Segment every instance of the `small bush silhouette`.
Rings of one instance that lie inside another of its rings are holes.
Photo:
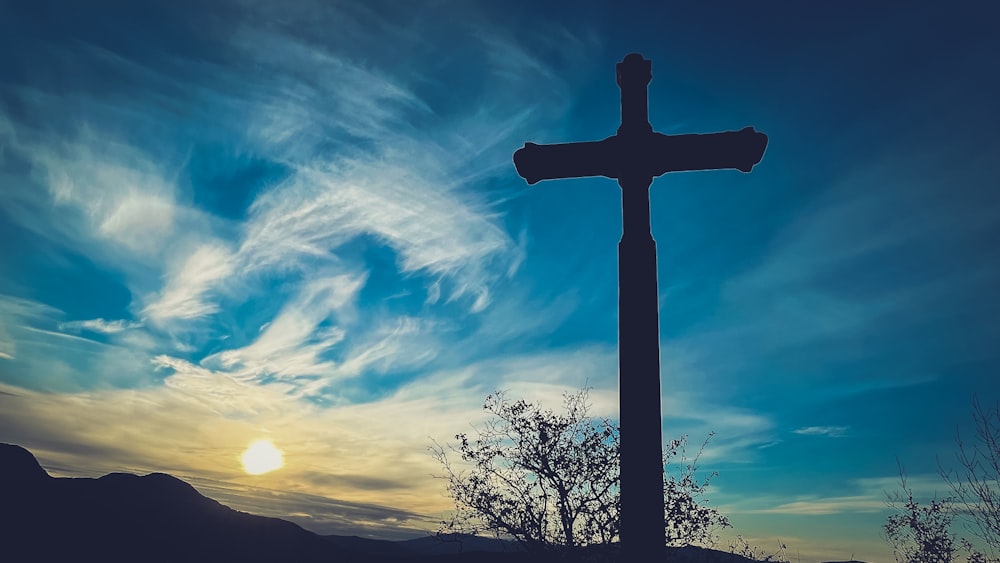
[[[913,491],[907,486],[904,471],[900,468],[900,482],[902,491],[898,491],[889,496],[888,505],[898,512],[890,516],[883,528],[886,540],[892,545],[895,558],[900,563],[951,563],[958,549],[955,535],[949,531],[955,515],[951,509],[952,499],[932,499],[929,505],[922,506],[914,500]]]
[[[763,549],[757,546],[751,546],[743,536],[738,534],[729,544],[730,549],[730,553],[756,561],[771,563],[790,563],[786,556],[787,546],[779,541],[779,545],[778,550],[771,554],[766,553]]]

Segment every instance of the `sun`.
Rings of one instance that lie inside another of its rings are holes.
[[[282,452],[273,445],[270,441],[264,440],[257,440],[252,443],[243,454],[241,459],[246,473],[253,475],[260,475],[283,467],[283,459]]]

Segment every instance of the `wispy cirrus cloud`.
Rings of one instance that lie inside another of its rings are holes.
[[[802,435],[813,436],[841,437],[845,436],[849,427],[847,426],[809,426],[805,427],[802,427],[792,430],[793,433]]]
[[[17,340],[21,328],[26,324],[34,324],[46,321],[54,316],[60,314],[58,310],[50,306],[31,300],[0,294],[0,352],[4,359],[11,360],[15,359],[18,347]]]
[[[468,306],[476,313],[489,305],[492,281],[515,271],[523,252],[498,223],[500,216],[455,178],[455,171],[465,165],[461,148],[443,128],[416,129],[406,123],[415,115],[430,115],[427,106],[399,80],[332,47],[301,41],[287,34],[245,26],[234,37],[231,48],[273,72],[246,75],[241,69],[199,62],[194,67],[217,77],[205,83],[192,82],[191,72],[176,76],[174,63],[158,68],[96,49],[83,49],[78,57],[92,56],[103,67],[141,87],[151,82],[175,91],[199,93],[199,114],[214,116],[219,131],[234,131],[251,115],[240,143],[262,158],[290,167],[291,173],[277,184],[263,185],[242,224],[232,225],[190,204],[177,171],[180,161],[155,162],[147,144],[118,138],[114,132],[141,113],[152,122],[166,117],[162,108],[141,96],[126,98],[118,108],[99,107],[95,100],[72,107],[97,123],[59,137],[28,124],[5,120],[14,152],[35,167],[53,202],[70,216],[53,219],[41,200],[27,216],[22,205],[15,209],[24,225],[55,225],[61,244],[102,256],[106,265],[126,271],[128,285],[137,298],[134,308],[137,318],[175,335],[195,330],[203,319],[243,300],[253,280],[286,276],[312,277],[316,264],[336,262],[340,246],[360,236],[372,236],[398,254],[400,274],[425,274],[429,303],[435,303],[443,287],[445,303],[469,296]],[[57,96],[32,96],[39,113],[58,101]],[[503,118],[477,113],[467,124],[480,126],[485,118],[500,124]],[[166,122],[153,127],[165,131]]]
[[[95,319],[80,321],[64,321],[66,314],[57,308],[32,300],[0,295],[0,350],[10,362],[2,372],[3,382],[23,386],[29,389],[47,389],[53,391],[81,390],[93,388],[142,386],[149,383],[151,374],[145,350],[131,345],[137,341],[135,336],[146,332],[144,327],[131,321]]]
[[[812,494],[793,496],[791,501],[788,495],[771,494],[767,495],[740,495],[727,502],[727,509],[734,513],[761,514],[780,514],[820,516],[841,513],[860,513],[883,512],[888,510],[887,501],[894,492],[901,490],[900,475],[890,476],[855,478],[837,484],[839,489],[847,494],[819,495]],[[913,474],[906,476],[906,484],[917,499],[938,497],[947,487],[938,474]],[[724,496],[728,497],[728,490]]]
[[[204,358],[203,365],[217,367],[235,379],[248,383],[259,382],[269,378],[280,381],[285,385],[314,387],[309,383],[319,379],[322,386],[337,374],[337,363],[323,356],[344,339],[345,329],[352,328],[357,316],[354,310],[358,293],[366,280],[362,274],[343,274],[312,279],[302,285],[297,295],[288,301],[274,319],[262,328],[259,337],[245,347],[228,349]]]
[[[102,318],[92,319],[59,323],[58,327],[60,330],[76,332],[84,331],[88,331],[106,334],[116,334],[130,329],[142,327],[142,323],[122,319],[112,320],[106,320]]]
[[[213,115],[217,131],[245,131],[235,145],[288,170],[282,177],[257,189],[239,220],[224,219],[192,201],[183,159],[154,159],[155,146],[117,134],[140,113],[166,131],[163,110],[142,96],[124,97],[120,105],[89,114],[87,102],[73,107],[95,123],[58,136],[26,123],[9,122],[14,152],[34,169],[49,198],[18,219],[25,224],[57,224],[54,241],[87,255],[101,255],[102,265],[121,271],[133,296],[133,319],[68,321],[58,325],[63,331],[95,333],[115,338],[110,344],[81,339],[78,346],[101,348],[106,373],[132,374],[136,382],[167,372],[166,386],[231,393],[243,386],[260,386],[293,398],[323,395],[334,381],[416,368],[434,369],[431,362],[442,357],[445,366],[482,359],[473,339],[461,345],[453,321],[440,322],[434,307],[456,306],[480,314],[493,305],[492,285],[515,274],[524,257],[524,242],[511,239],[494,204],[471,188],[500,163],[509,166],[509,151],[503,144],[528,118],[522,107],[499,114],[486,98],[435,126],[429,106],[401,80],[322,44],[306,44],[283,33],[242,32],[233,47],[272,72],[245,75],[239,70],[197,62],[189,69],[211,71],[216,78],[204,84],[158,69],[121,57],[98,53],[102,64],[142,85],[148,79],[173,91],[199,93],[198,115]],[[422,310],[358,316],[353,310],[368,277],[367,266],[341,252],[346,244],[365,236],[394,253],[397,279],[405,292],[424,293]],[[250,340],[226,337],[248,330],[243,321],[219,313],[260,301],[268,293],[261,333]],[[49,358],[61,367],[43,371],[74,390],[85,381],[78,374],[85,365]],[[507,86],[488,95],[507,96],[517,85],[518,76],[503,76]],[[328,396],[340,401],[372,394],[332,392]],[[57,98],[34,97],[40,112]],[[70,220],[53,219],[48,203]],[[392,386],[379,387],[375,395],[392,394]],[[155,360],[143,367],[136,354]],[[119,344],[133,348],[125,357]],[[519,79],[534,83],[537,75]]]
[[[142,315],[155,324],[160,324],[173,320],[191,320],[209,315],[219,310],[217,302],[208,294],[235,273],[235,265],[230,251],[221,243],[200,243],[190,252],[178,252],[173,258],[173,262],[166,265],[165,284],[162,290],[148,297],[150,301],[142,310]]]
[[[329,258],[338,246],[358,235],[371,235],[398,252],[400,273],[422,272],[433,277],[449,280],[452,288],[449,300],[469,294],[474,298],[470,308],[476,313],[489,304],[489,287],[491,280],[510,271],[505,265],[520,259],[518,246],[495,222],[491,215],[464,201],[465,197],[449,186],[445,175],[434,172],[415,172],[407,164],[408,159],[432,164],[434,155],[417,153],[396,162],[352,162],[342,167],[320,170],[301,170],[294,178],[257,200],[251,208],[246,237],[240,251],[251,268],[288,268],[307,258]]]
[[[885,500],[865,495],[821,498],[806,499],[783,503],[773,507],[756,510],[754,513],[771,514],[808,515],[808,516],[838,514],[848,512],[880,512],[885,510]]]
[[[38,130],[21,130],[23,141],[12,146],[13,151],[34,165],[42,184],[46,187],[52,203],[69,211],[62,225],[52,222],[56,233],[61,231],[70,236],[81,236],[111,245],[110,252],[128,252],[127,260],[145,261],[160,256],[166,242],[172,237],[181,213],[175,201],[175,187],[159,164],[141,150],[85,126],[78,131],[75,139],[66,139],[48,135]],[[48,221],[34,227],[49,226]]]

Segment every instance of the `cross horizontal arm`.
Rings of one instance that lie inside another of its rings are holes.
[[[666,135],[655,132],[649,141],[635,144],[629,151],[634,153],[638,160],[651,166],[651,176],[658,176],[667,172],[724,169],[734,169],[749,173],[755,164],[760,162],[765,151],[768,139],[766,135],[756,131],[751,127],[747,127],[742,130],[707,134]]]
[[[519,175],[530,185],[542,180],[599,176],[615,178],[612,174],[617,168],[614,164],[615,151],[612,146],[613,137],[599,141],[541,145],[529,142],[522,148],[516,151],[513,156],[515,167]]]
[[[517,173],[531,185],[541,180],[600,176],[616,179],[625,176],[651,178],[668,172],[721,169],[736,169],[747,173],[761,160],[767,144],[767,136],[748,127],[741,130],[707,134],[668,135],[652,132],[631,135],[619,134],[600,141],[542,145],[528,142],[513,155]]]

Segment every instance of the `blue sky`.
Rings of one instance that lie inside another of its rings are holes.
[[[1000,199],[994,166],[1000,152],[995,12],[975,3],[900,8],[859,2],[684,5],[587,2],[302,2],[94,2],[0,3],[0,384],[0,440],[29,447],[54,475],[95,475],[114,470],[169,471],[239,508],[290,518],[315,531],[407,538],[432,528],[449,503],[426,447],[482,420],[481,400],[495,388],[557,408],[561,393],[590,384],[594,415],[617,416],[617,245],[621,230],[619,187],[603,177],[528,185],[516,175],[510,155],[526,141],[544,143],[602,139],[614,133],[620,118],[614,64],[633,51],[653,61],[648,110],[654,130],[668,134],[726,131],[751,125],[769,135],[767,153],[751,174],[729,171],[670,174],[653,181],[652,230],[658,244],[664,435],[689,434],[694,445],[716,431],[701,461],[718,474],[709,496],[743,535],[770,550],[781,540],[804,561],[839,559],[892,560],[878,529],[885,522],[884,491],[895,488],[898,457],[920,495],[946,492],[936,475],[935,455],[950,460],[956,425],[969,431],[973,394],[990,405],[997,397],[1000,265]],[[243,473],[238,456],[253,440],[271,439],[285,454],[284,469],[256,477]]]

